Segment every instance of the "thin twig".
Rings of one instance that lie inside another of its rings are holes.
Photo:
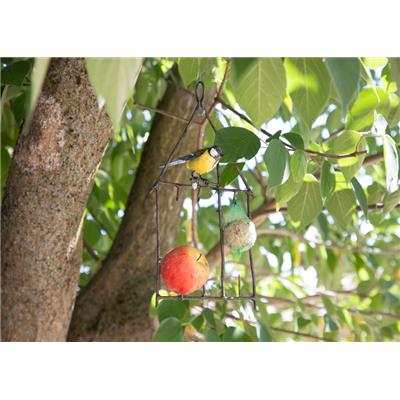
[[[268,187],[260,169],[258,164],[256,164],[255,167],[255,174],[252,176],[256,175],[258,177],[255,177],[255,178],[260,185],[263,196],[265,201],[267,202],[268,200],[267,194],[268,190]],[[251,171],[250,168],[249,171]]]
[[[85,248],[91,257],[97,262],[101,262],[101,260],[99,256],[96,253],[92,247],[88,244],[86,240],[83,239],[83,244]]]
[[[90,214],[100,227],[103,231],[104,230],[111,240],[114,241],[115,237],[114,238],[104,225],[92,211],[92,210],[87,207],[87,209]]]
[[[373,164],[379,161],[383,160],[384,156],[383,153],[376,153],[378,154],[371,155],[365,158],[363,164],[363,166]]]
[[[315,339],[317,340],[330,342],[332,340],[318,336],[310,334],[294,331],[282,328],[274,327],[270,327],[270,326],[267,328],[273,331],[285,333],[293,335],[305,337]],[[252,321],[237,317],[231,314],[226,314],[226,317],[229,318],[239,321],[244,322],[251,324],[255,324],[256,322],[257,321]]]
[[[288,207],[287,206],[283,207],[280,207],[279,210],[276,210],[275,205],[274,203],[272,208],[271,205],[265,212],[268,214],[272,213],[279,212],[287,211]],[[368,209],[371,210],[376,210],[385,208],[383,203],[375,203],[377,204],[372,204],[368,205]],[[362,211],[362,208],[359,206],[358,205],[355,209],[358,211]],[[399,203],[393,208],[398,208],[400,207],[400,203]],[[323,210],[326,210],[324,207]]]
[[[134,103],[132,108],[144,109],[170,118],[173,119],[177,120],[181,122],[189,122],[189,120],[176,115],[174,115],[168,112],[163,110],[138,103]],[[192,123],[196,124],[200,124],[202,123],[195,120],[193,120]]]
[[[296,232],[290,231],[283,229],[259,229],[257,232],[258,236],[268,235],[273,236],[290,237],[298,241],[310,243],[314,245],[336,250],[342,251],[346,251],[354,253],[369,254],[390,254],[395,255],[400,253],[400,249],[388,249],[374,248],[356,247],[341,245],[314,240],[308,239],[303,235]]]
[[[222,93],[225,84],[229,76],[231,69],[231,59],[226,60],[226,66],[223,78],[214,98],[214,99],[207,112],[207,115],[210,115],[214,110],[217,104],[220,102],[219,99]],[[202,127],[201,131],[203,132],[203,139],[204,137],[204,133],[207,123],[211,122],[207,116],[206,116],[201,123],[200,123]]]
[[[288,304],[297,306],[299,300],[305,307],[324,310],[324,306],[317,305],[312,303],[304,302],[302,301],[306,299],[310,299],[311,296],[307,296],[303,298],[298,298],[297,301],[285,298],[277,297],[273,297],[261,295],[257,295],[257,298],[267,300],[271,305]],[[387,312],[373,311],[363,310],[359,310],[352,308],[343,308],[353,314],[364,314],[374,316],[380,316],[389,318],[397,320],[400,320],[400,315],[392,314]],[[313,296],[315,299],[316,295]]]
[[[300,336],[311,338],[321,341],[330,342],[334,341],[333,340],[310,334],[293,331],[282,328],[272,327],[270,327],[271,330],[284,333]]]
[[[227,81],[231,71],[232,60],[231,59],[227,59],[226,62],[226,66],[225,70],[224,75],[219,88],[217,91],[215,98],[215,103],[218,103],[219,101],[218,99],[221,97],[224,86],[226,82]]]
[[[325,153],[308,149],[305,149],[304,152],[311,155],[325,157],[323,158],[337,159],[341,159],[346,158],[355,157],[362,154],[366,154],[367,152],[366,150],[360,151],[356,151],[346,154],[339,155],[330,153]],[[219,97],[218,99],[221,105],[234,113],[239,117],[264,134],[270,138],[274,135],[261,128],[257,128],[253,122],[247,117],[225,102]],[[291,150],[295,150],[294,147],[286,143],[282,142],[287,148]]]
[[[336,130],[331,133],[330,133],[329,137],[323,140],[322,141],[322,142],[326,142],[328,141],[339,134],[340,133],[346,129],[343,127],[341,128],[340,128]]]

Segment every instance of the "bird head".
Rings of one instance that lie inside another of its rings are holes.
[[[223,152],[220,146],[216,145],[209,149],[209,152],[212,157],[217,160],[221,159],[223,155]]]

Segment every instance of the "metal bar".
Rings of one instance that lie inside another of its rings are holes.
[[[219,164],[217,164],[216,171],[217,178],[217,182],[218,190],[217,188],[218,200],[218,215],[220,231],[220,240],[221,262],[221,296],[225,298],[225,286],[224,282],[225,274],[225,268],[224,245],[224,235],[223,222],[221,204],[221,199],[220,176],[220,169]]]
[[[251,273],[252,279],[252,294],[254,298],[256,295],[256,280],[254,268],[253,263],[252,251],[250,247],[249,252],[249,260]],[[246,192],[247,214],[249,219],[251,220],[250,201],[251,192],[247,191],[249,192]],[[253,300],[253,304],[255,311],[256,309],[256,302],[257,301]]]
[[[156,194],[156,231],[157,253],[156,255],[157,259],[157,263],[156,284],[156,308],[158,305],[159,300],[160,278],[160,226],[160,222],[159,201],[159,187],[158,184],[155,188]]]
[[[250,191],[247,189],[229,188],[219,187],[215,185],[210,185],[202,184],[198,182],[197,184],[198,188],[204,188],[217,191],[218,190],[222,191],[223,192],[244,192]],[[192,188],[192,184],[190,183],[183,183],[160,180],[158,183],[166,185],[172,185],[176,187],[188,188]]]
[[[180,300],[213,300],[217,301],[236,300],[248,300],[255,301],[257,297],[253,296],[223,296],[225,297],[219,296],[213,296],[191,295],[161,295],[160,294],[159,299]]]
[[[193,120],[196,114],[196,113],[199,109],[199,103],[197,103],[193,110],[193,111],[181,135],[179,139],[172,150],[164,164],[164,166],[161,171],[158,177],[150,190],[150,192],[155,189],[155,188],[163,175],[166,169],[168,164],[171,160],[175,152],[184,139]]]
[[[215,127],[207,110],[204,107],[204,111],[207,119],[211,127],[215,134],[217,133],[217,131]]]

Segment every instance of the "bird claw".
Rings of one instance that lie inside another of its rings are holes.
[[[210,184],[209,180],[205,179],[201,177],[200,178],[201,180],[205,186],[208,186]]]

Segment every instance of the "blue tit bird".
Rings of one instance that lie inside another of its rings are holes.
[[[217,145],[210,147],[201,149],[189,154],[182,156],[175,160],[168,163],[165,167],[169,167],[185,163],[187,168],[193,172],[199,175],[205,174],[213,170],[216,166],[222,157],[223,153],[221,148]],[[160,166],[160,168],[164,168],[165,164]]]

